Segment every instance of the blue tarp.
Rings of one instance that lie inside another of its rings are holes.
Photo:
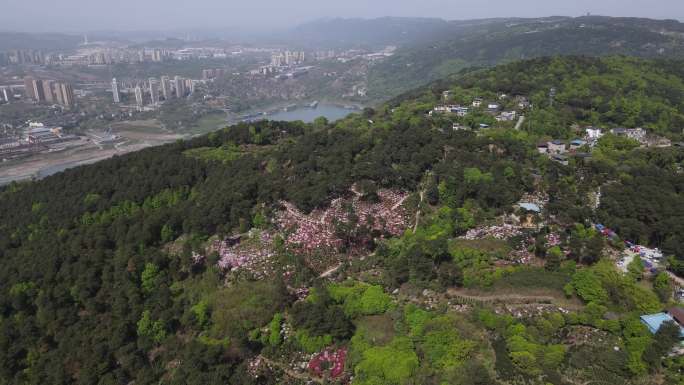
[[[528,211],[531,211],[539,213],[541,210],[539,206],[535,204],[531,203],[520,203],[520,207]]]

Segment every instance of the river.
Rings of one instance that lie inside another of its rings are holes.
[[[303,107],[298,107],[290,111],[280,110],[274,113],[262,116],[261,117],[269,120],[280,121],[295,121],[300,120],[306,123],[312,122],[317,118],[322,116],[331,121],[342,119],[351,113],[358,112],[358,110],[331,104],[320,104],[317,108]]]

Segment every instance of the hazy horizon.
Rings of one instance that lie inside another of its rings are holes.
[[[57,2],[50,0],[15,1],[3,6],[0,16],[0,30],[22,32],[56,32],[75,33],[91,31],[117,31],[126,32],[141,31],[218,30],[240,29],[265,32],[295,26],[302,23],[326,18],[429,17],[452,20],[511,17],[579,16],[589,14],[619,17],[640,17],[656,19],[684,20],[684,3],[680,0],[664,0],[657,2],[638,0],[580,0],[570,3],[562,3],[534,0],[520,0],[516,2],[493,0],[481,5],[461,0],[423,0],[419,2],[403,0],[380,0],[369,3],[365,0],[350,0],[322,5],[320,1],[308,0],[244,2],[213,0],[196,0],[191,2],[176,0],[119,0],[115,2],[100,0],[64,0]]]

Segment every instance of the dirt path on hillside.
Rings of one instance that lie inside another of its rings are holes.
[[[569,309],[578,309],[582,306],[566,301],[560,300],[554,296],[540,295],[508,294],[495,294],[481,295],[470,293],[463,289],[451,288],[447,290],[447,297],[465,304],[499,304],[522,305],[534,305],[543,304],[547,305],[551,304],[557,306]]]

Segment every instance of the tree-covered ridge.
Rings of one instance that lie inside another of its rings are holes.
[[[631,18],[581,17],[575,18],[494,20],[488,23],[473,23],[459,28],[429,44],[405,47],[389,60],[372,68],[369,77],[369,90],[373,97],[383,99],[455,73],[465,68],[475,66],[492,66],[497,64],[538,57],[558,55],[585,55],[592,56],[625,55],[650,58],[682,58],[684,54],[684,41],[681,37],[682,23],[675,21],[661,21]]]
[[[593,225],[602,222],[627,240],[664,250],[672,272],[684,272],[681,220],[684,153],[678,148],[640,148],[632,142],[608,135],[597,142],[589,160],[571,159],[566,167],[536,152],[537,140],[548,135],[573,137],[572,124],[587,124],[583,108],[570,95],[594,95],[593,81],[608,85],[599,96],[640,95],[642,103],[658,103],[682,113],[681,97],[642,83],[671,77],[670,85],[681,84],[681,70],[671,63],[624,59],[563,58],[534,60],[470,74],[334,123],[319,119],[314,124],[271,122],[237,125],[203,136],[73,169],[39,181],[3,187],[0,196],[0,383],[101,384],[303,384],[307,381],[364,384],[566,384],[596,381],[635,384],[681,381],[682,358],[662,358],[676,341],[669,326],[652,336],[637,317],[674,305],[672,284],[663,267],[647,272],[636,257],[624,273],[615,266],[625,244],[616,236],[607,237]],[[516,94],[527,96],[534,106],[525,112],[531,122],[514,131],[509,121],[483,131],[455,131],[449,118],[427,115],[447,90],[456,103],[470,103],[474,97],[497,100],[502,92],[511,95],[500,102],[510,108]],[[295,237],[322,228],[339,241],[332,248],[313,250],[296,247]],[[392,212],[401,208],[399,232],[386,230],[388,216],[359,217],[360,213]],[[595,124],[618,125],[613,114],[597,111]],[[539,214],[524,211],[519,202],[538,202]],[[553,106],[545,104],[549,87],[558,88]],[[284,211],[293,222],[281,226]],[[592,78],[574,85],[570,79]]]

